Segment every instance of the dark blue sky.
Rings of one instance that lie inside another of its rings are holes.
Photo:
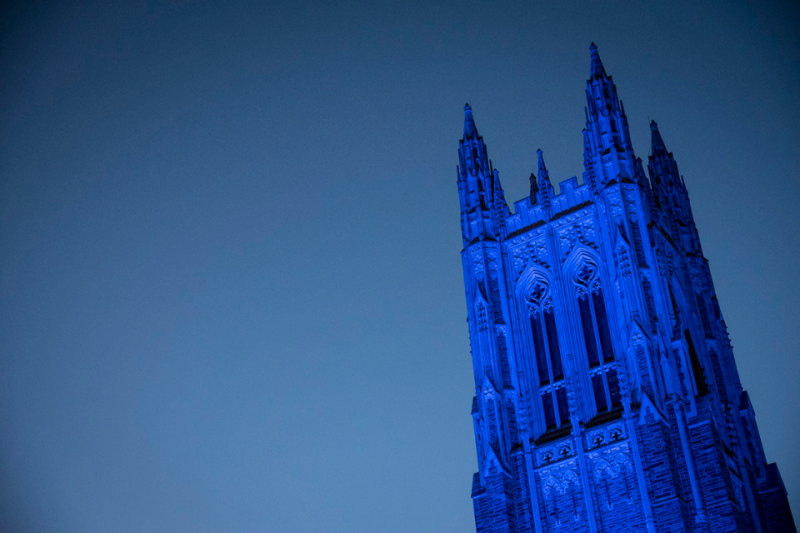
[[[35,3],[5,7],[0,22],[0,468],[0,521],[5,531],[114,532],[466,532],[474,528],[469,492],[476,459],[469,411],[474,390],[459,251],[461,244],[455,169],[465,101],[469,101],[511,202],[525,195],[537,148],[543,149],[554,182],[581,174],[584,90],[589,71],[589,44],[594,40],[626,106],[636,153],[647,159],[650,119],[655,119],[685,178],[745,387],[751,393],[768,459],[779,463],[796,515],[800,515],[800,280],[800,89],[800,11],[796,2],[592,2],[584,3],[424,2],[293,2],[284,3]]]

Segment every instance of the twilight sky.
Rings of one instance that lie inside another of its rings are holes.
[[[647,160],[650,119],[655,119],[686,180],[701,238],[732,338],[743,385],[750,392],[768,459],[779,464],[796,516],[800,516],[800,209],[800,9],[796,2],[499,2],[188,2],[41,2],[3,7],[0,23],[0,530],[16,532],[474,532],[469,486],[477,464],[469,410],[474,390],[460,259],[461,242],[455,168],[465,102],[469,101],[511,203],[525,195],[537,148],[542,148],[554,183],[580,174],[589,45],[593,40],[624,101],[637,154]]]

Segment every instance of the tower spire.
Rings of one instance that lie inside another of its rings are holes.
[[[586,110],[586,124],[584,140],[586,173],[596,193],[610,181],[620,179],[630,179],[635,173],[635,156],[633,152],[627,120],[611,76],[607,75],[599,56],[597,47],[593,42],[590,47],[591,62],[590,77],[587,81],[586,90],[587,103]]]
[[[649,158],[648,165],[654,200],[666,217],[675,241],[682,245],[686,251],[696,254],[702,254],[699,237],[693,217],[691,205],[685,184],[672,153],[668,151],[655,121],[651,121],[651,154]],[[687,227],[689,231],[680,231],[679,227]]]
[[[549,185],[549,174],[546,168],[543,157],[543,153],[541,149],[537,149],[538,167],[538,174],[539,180],[546,180]]]
[[[607,75],[599,55],[597,47],[593,42],[590,47],[591,62],[590,69],[590,78],[587,82],[587,94],[588,106],[591,118],[596,118],[601,115],[607,116],[611,114],[617,115],[624,114],[621,109],[616,89],[611,77]]]
[[[552,196],[552,187],[547,169],[544,162],[542,149],[537,149],[538,167],[538,201],[549,216]]]
[[[657,123],[653,119],[650,124],[651,134],[651,149],[653,155],[660,154],[666,154],[667,152],[664,142],[658,129]]]
[[[590,46],[591,60],[591,74],[592,78],[605,76],[605,71],[601,60],[599,56],[598,49],[595,43],[592,42]]]
[[[477,137],[478,135],[477,129],[473,118],[471,106],[467,102],[464,109],[465,116],[464,129],[464,139],[471,137]]]
[[[485,143],[478,133],[470,104],[464,106],[464,136],[459,145],[458,187],[460,192],[463,236],[465,244],[477,238],[500,238],[503,233],[508,209],[497,171],[493,169],[487,154]]]

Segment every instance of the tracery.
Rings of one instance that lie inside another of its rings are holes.
[[[528,300],[528,305],[539,388],[539,395],[544,415],[545,429],[553,429],[559,427],[568,422],[569,416],[565,382],[552,296],[545,281],[537,277],[532,285]]]
[[[596,264],[585,259],[576,271],[574,279],[581,327],[586,353],[586,359],[596,412],[600,413],[622,405],[615,356],[608,323],[608,315],[601,282]]]

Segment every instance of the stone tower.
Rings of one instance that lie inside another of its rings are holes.
[[[752,405],[740,382],[726,328],[696,228],[685,183],[654,122],[646,175],[643,161],[634,155],[625,110],[593,44],[587,95],[583,185],[575,177],[560,183],[557,196],[540,150],[537,174],[530,177],[530,196],[516,202],[511,215],[499,180],[467,104],[457,172],[463,242],[462,258],[476,390],[472,410],[479,468],[473,479],[472,492],[477,532],[746,532],[771,533],[796,531],[778,468],[765,460]]]

